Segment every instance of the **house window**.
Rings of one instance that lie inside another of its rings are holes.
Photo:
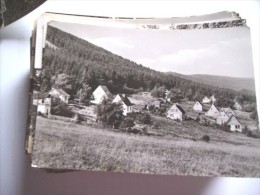
[[[42,103],[44,103],[44,99],[42,99]]]
[[[237,129],[240,129],[240,125],[235,125],[236,130]]]

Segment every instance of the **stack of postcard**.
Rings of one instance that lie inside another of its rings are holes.
[[[246,26],[246,21],[234,12],[222,12],[208,15],[177,18],[125,18],[81,16],[46,13],[38,21],[32,37],[32,62],[30,100],[26,149],[31,159],[32,167],[63,171],[70,170],[82,170],[105,171],[173,175],[227,176],[244,177],[260,177],[260,136],[256,103],[255,86],[250,35],[250,28]]]

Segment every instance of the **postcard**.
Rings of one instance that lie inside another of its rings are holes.
[[[256,106],[255,84],[251,50],[250,29],[237,13],[223,12],[205,16],[181,18],[128,18],[88,17],[47,13],[39,19],[36,31],[34,64],[32,76],[31,107],[27,145],[31,154],[32,166],[45,169],[106,171],[151,174],[209,176],[260,177],[260,136]]]

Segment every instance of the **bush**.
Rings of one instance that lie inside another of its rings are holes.
[[[112,103],[111,101],[105,100],[102,103],[97,106],[97,116],[99,121],[105,126],[110,127],[110,126],[114,128],[112,129],[116,129],[119,128],[120,125],[123,120],[123,112],[122,105],[120,104]]]
[[[68,107],[68,105],[58,99],[55,100],[55,98],[52,102],[51,113],[53,115],[55,115],[67,117],[73,117],[74,115],[74,114]]]
[[[146,124],[151,124],[151,118],[149,114],[146,113],[142,115],[141,116],[139,120],[141,123]]]
[[[205,135],[200,139],[206,142],[209,142],[210,141],[210,137],[207,135]]]
[[[132,118],[128,117],[126,117],[122,122],[120,125],[120,128],[129,128],[130,126],[130,128],[134,126],[135,124],[134,125],[134,120]]]

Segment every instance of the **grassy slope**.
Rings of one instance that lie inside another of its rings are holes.
[[[34,164],[40,167],[76,169],[107,171],[136,172],[141,173],[174,174],[188,175],[237,176],[245,176],[260,177],[260,153],[259,148],[260,144],[259,140],[246,137],[239,134],[230,134],[213,128],[199,126],[193,121],[185,121],[185,123],[170,123],[159,117],[153,119],[162,125],[160,131],[164,132],[164,136],[153,137],[138,135],[132,135],[84,126],[37,117],[36,137],[32,159]],[[196,139],[205,134],[209,134],[212,140],[209,144],[199,140],[193,141],[189,138],[194,137]]]

